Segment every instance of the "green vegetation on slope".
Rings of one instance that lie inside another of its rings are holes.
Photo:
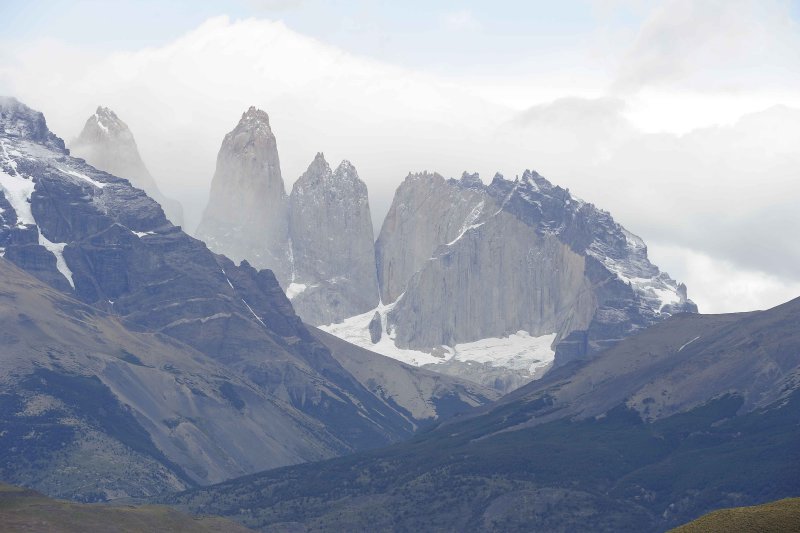
[[[167,507],[150,505],[138,507],[128,506],[115,506],[100,504],[83,504],[47,498],[37,492],[0,483],[0,529],[7,533],[38,531],[45,531],[55,533],[83,533],[89,531],[101,531],[109,533],[147,533],[155,531],[210,533],[243,533],[249,530],[239,525],[224,519],[215,517],[193,518]]]
[[[681,527],[674,529],[669,533],[725,533],[733,531],[740,533],[792,533],[800,531],[800,498],[789,498],[756,506],[726,509],[715,511],[705,515]]]

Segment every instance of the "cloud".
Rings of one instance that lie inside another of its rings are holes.
[[[446,13],[441,16],[441,20],[443,28],[449,31],[454,31],[458,32],[465,31],[472,31],[480,29],[481,25],[477,19],[476,19],[471,10],[465,9]]]
[[[283,11],[297,8],[309,3],[309,0],[247,0],[247,3],[256,10],[268,12]]]
[[[714,90],[733,91],[762,86],[778,79],[785,83],[787,71],[798,71],[796,50],[800,47],[797,24],[791,16],[790,3],[778,0],[668,0],[656,6],[640,29],[638,36],[622,60],[614,87],[617,92],[632,92],[647,86],[670,86],[679,85],[692,90]]]
[[[519,115],[512,123],[516,126],[506,142],[518,144],[514,152],[526,149],[529,159],[536,162],[538,171],[612,213],[618,221],[647,241],[707,255],[743,271],[756,272],[792,283],[800,282],[800,251],[793,228],[800,228],[800,211],[796,207],[800,192],[800,152],[795,144],[800,135],[800,110],[782,106],[746,115],[733,125],[696,129],[684,135],[641,133],[624,118],[624,107],[612,99],[563,99],[544,106],[538,106]]]
[[[303,172],[317,151],[323,151],[333,160],[350,158],[370,187],[373,206],[378,214],[387,210],[395,188],[409,170],[430,168],[456,174],[466,167],[480,167],[480,147],[496,124],[511,115],[500,106],[488,104],[463,88],[414,71],[360,58],[292,31],[280,22],[253,19],[234,21],[219,16],[165,46],[95,58],[54,42],[14,49],[14,61],[0,66],[15,95],[45,112],[52,129],[70,141],[99,103],[110,106],[130,125],[146,161],[166,193],[183,199],[189,220],[197,220],[204,206],[222,136],[234,127],[244,109],[253,104],[268,111],[278,142],[284,178],[289,186]]]
[[[671,264],[673,268],[671,273],[685,282],[689,288],[691,298],[697,303],[701,313],[718,313],[749,310],[768,309],[800,296],[800,282],[788,280],[755,270],[744,270],[729,262],[717,259],[707,254],[669,245],[663,246],[652,242],[649,247],[649,255],[657,262]]]
[[[800,250],[792,231],[800,226],[800,211],[793,205],[800,194],[800,153],[795,144],[800,135],[799,111],[783,106],[746,116],[733,125],[699,129],[683,135],[641,133],[627,117],[631,109],[628,97],[562,98],[518,112],[475,96],[469,83],[455,83],[427,74],[359,57],[294,32],[280,22],[253,19],[233,21],[220,16],[166,45],[125,53],[98,54],[52,41],[0,46],[0,93],[9,92],[44,112],[53,131],[70,141],[99,103],[110,106],[131,126],[144,158],[164,192],[183,201],[189,220],[196,223],[205,205],[220,142],[247,107],[254,104],[268,111],[278,143],[283,173],[288,189],[319,150],[333,163],[350,158],[369,187],[373,215],[379,227],[396,188],[409,171],[434,170],[455,177],[465,170],[478,171],[487,179],[498,171],[511,178],[530,167],[611,213],[631,231],[678,253],[665,254],[657,264],[680,279],[682,272],[698,283],[709,283],[689,270],[688,254],[705,254],[714,265],[724,264],[730,279],[762,279],[745,299],[708,293],[723,304],[707,304],[710,309],[742,310],[744,305],[762,307],[781,291],[787,300],[800,277]],[[731,284],[720,284],[728,294],[739,294]]]

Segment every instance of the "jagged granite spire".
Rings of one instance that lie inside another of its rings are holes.
[[[379,300],[373,244],[374,240],[366,185],[359,177],[355,168],[347,159],[332,172],[322,153],[318,153],[304,174],[295,182],[290,197],[290,230],[294,262],[292,282],[287,291],[299,316],[311,324],[329,324],[374,308]]]
[[[285,287],[290,277],[291,267],[291,253],[288,241],[287,200],[280,168],[276,139],[271,129],[267,113],[251,106],[242,116],[235,128],[224,137],[217,159],[216,169],[211,185],[210,198],[197,231],[198,238],[204,240],[213,251],[224,254],[238,262],[245,259],[258,268],[269,268],[274,272],[281,285]]]
[[[71,154],[83,158],[94,167],[114,175],[128,179],[134,186],[142,189],[162,206],[167,216],[175,225],[183,224],[183,209],[179,202],[163,195],[156,182],[143,162],[133,135],[128,125],[119,118],[114,111],[107,107],[99,106],[94,114],[88,118],[79,136],[70,145]]]

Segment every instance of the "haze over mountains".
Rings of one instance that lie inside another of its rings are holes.
[[[800,147],[800,9],[785,0],[524,3],[319,1],[85,2],[6,0],[0,6],[0,210],[0,531],[91,531],[435,532],[648,533],[715,528],[730,531],[800,530],[800,296]]]
[[[798,299],[766,312],[698,316],[686,289],[648,261],[646,245],[604,212],[529,170],[511,182],[498,175],[488,186],[469,173],[457,180],[426,173],[408,175],[373,249],[366,188],[349,161],[332,170],[320,153],[287,197],[277,164],[277,145],[264,112],[251,108],[222,145],[220,191],[233,176],[249,191],[262,191],[234,218],[208,225],[219,232],[214,248],[233,243],[259,261],[284,260],[287,296],[274,272],[217,254],[170,222],[158,204],[130,182],[74,159],[40,114],[12,98],[0,99],[0,295],[3,330],[1,478],[57,496],[92,502],[124,497],[153,498],[195,513],[217,513],[262,530],[423,529],[502,531],[518,528],[660,531],[718,507],[756,503],[800,491],[797,394],[800,383],[800,309]],[[343,339],[304,324],[292,306],[308,293],[307,310],[328,321],[360,296],[368,310],[324,327]],[[261,225],[254,244],[229,238],[255,219]],[[346,342],[348,336],[366,348],[385,349],[394,359]],[[287,228],[280,241],[267,234],[269,227]],[[270,254],[274,242],[285,242],[287,254]],[[264,197],[280,202],[273,212]],[[228,206],[248,204],[233,196]]]
[[[271,269],[301,317],[309,323],[317,325],[335,322],[375,307],[377,287],[371,220],[366,187],[351,164],[344,160],[333,173],[322,153],[317,154],[307,170],[296,182],[288,198],[284,188],[275,136],[271,131],[268,114],[251,106],[244,114],[234,130],[224,138],[220,151],[210,199],[197,233],[213,249],[238,260],[247,259],[258,267]]]
[[[564,45],[557,28],[534,14],[535,6],[514,6],[529,11],[529,20],[516,20],[514,40],[485,26],[473,30],[468,38],[456,30],[433,31],[443,6],[425,6],[435,14],[421,26],[406,27],[420,38],[394,38],[394,48],[414,47],[433,70],[398,64],[391,54],[376,62],[368,57],[388,51],[382,46],[360,47],[355,42],[377,34],[333,30],[334,23],[305,27],[296,19],[319,14],[306,3],[272,3],[271,15],[248,3],[251,12],[218,17],[196,10],[177,27],[148,44],[96,43],[101,35],[85,16],[73,20],[75,27],[89,25],[88,32],[64,32],[57,41],[25,40],[4,48],[2,92],[20,96],[44,110],[57,131],[73,139],[99,103],[109,106],[132,127],[145,161],[167,195],[181,198],[187,213],[187,229],[194,230],[205,206],[221,137],[251,103],[268,111],[279,140],[287,192],[319,150],[324,152],[334,168],[342,158],[352,160],[369,189],[376,236],[400,179],[410,171],[427,170],[458,178],[463,170],[480,173],[488,182],[497,170],[510,179],[529,167],[604,209],[648,243],[652,261],[689,286],[692,298],[705,313],[767,308],[790,298],[800,290],[796,250],[782,229],[800,224],[791,200],[799,194],[798,156],[792,140],[800,135],[797,86],[773,93],[781,83],[796,82],[793,45],[797,40],[791,2],[691,4],[702,15],[684,35],[687,4],[676,0],[633,7],[627,3],[592,7],[577,29],[587,38],[573,43],[587,55],[573,58],[586,68],[567,73],[560,51],[540,47]],[[653,75],[667,67],[672,74],[632,93],[610,90],[619,62]],[[434,58],[466,48],[463,76],[451,77]],[[541,55],[536,65],[499,63],[487,51],[500,42],[508,47],[503,57]],[[617,32],[588,32],[592,22],[632,25]],[[21,23],[7,33],[11,41],[42,28]],[[78,35],[99,45],[94,54],[69,44]],[[661,45],[659,27],[681,51],[677,59]],[[500,24],[511,23],[488,3],[479,9]],[[599,75],[588,88],[571,85],[582,74]],[[606,10],[637,16],[605,19]],[[560,4],[557,9],[568,19],[577,11]],[[382,21],[386,25],[409,23],[403,16]],[[752,62],[755,54],[761,57],[737,73],[731,66]],[[425,49],[427,39],[440,40],[441,46]],[[607,50],[606,61],[596,61],[597,50]],[[505,65],[506,76],[486,75]],[[131,35],[131,26],[124,23],[118,32]],[[123,9],[108,9],[109,21]],[[609,51],[607,37],[621,45]],[[764,76],[737,75],[767,70]],[[633,39],[642,24],[642,41]],[[330,17],[342,25],[348,18]]]

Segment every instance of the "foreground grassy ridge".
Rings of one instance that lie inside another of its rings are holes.
[[[708,533],[736,531],[742,533],[787,533],[800,531],[800,498],[788,498],[774,502],[755,506],[726,509],[712,512],[701,517],[681,527],[674,529],[669,533]]]
[[[101,531],[111,533],[139,533],[157,531],[212,533],[243,533],[250,530],[222,518],[193,518],[167,507],[151,505],[138,507],[128,506],[115,506],[99,504],[82,504],[48,498],[36,492],[0,483],[0,530],[11,533],[18,532],[44,531],[58,533],[81,533],[89,531]]]

